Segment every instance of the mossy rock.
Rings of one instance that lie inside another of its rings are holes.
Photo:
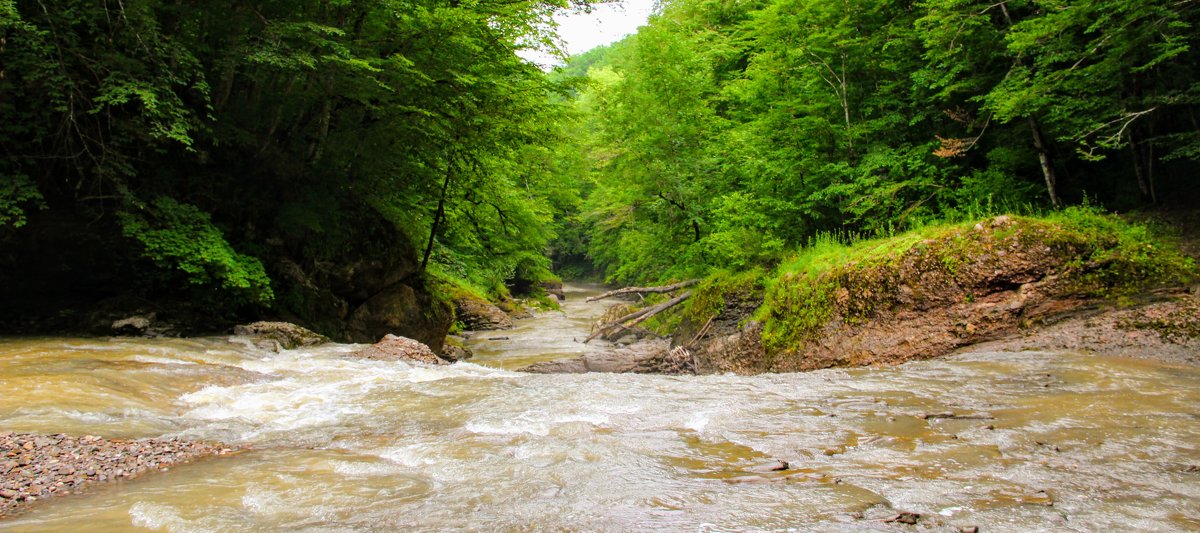
[[[278,342],[283,349],[293,349],[301,347],[317,345],[329,342],[327,337],[292,323],[260,321],[249,324],[236,326],[234,330],[235,335],[249,336],[272,340]]]

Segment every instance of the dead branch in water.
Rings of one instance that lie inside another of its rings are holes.
[[[591,302],[615,296],[634,293],[640,294],[657,293],[665,293],[672,292],[679,289],[689,287],[702,281],[698,279],[694,279],[677,283],[670,285],[654,287],[628,287],[607,292],[600,295],[587,298],[585,302]]]
[[[625,316],[601,326],[583,342],[586,343],[601,335],[607,335],[611,333],[611,330],[619,328],[623,330],[631,328],[652,317],[684,301],[692,295],[691,290],[672,299],[654,306],[643,309]]]

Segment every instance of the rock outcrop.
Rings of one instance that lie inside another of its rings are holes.
[[[377,241],[390,243],[333,261],[321,256],[305,256],[303,247],[280,242],[271,267],[272,277],[281,281],[280,297],[282,317],[326,333],[340,342],[371,343],[390,333],[415,339],[438,351],[453,322],[453,310],[449,304],[434,296],[421,275],[418,258],[403,234],[390,227],[361,228],[377,236]]]
[[[554,297],[561,302],[566,299],[562,281],[542,281],[539,285],[547,294]]]
[[[389,334],[400,335],[414,339],[439,352],[452,322],[452,314],[450,309],[427,293],[418,291],[405,283],[397,283],[374,295],[350,314],[347,329],[347,338],[353,342],[369,342]]]
[[[416,340],[404,337],[388,334],[378,342],[364,349],[353,353],[350,357],[388,361],[400,361],[433,365],[445,365],[449,363],[436,355],[427,345]]]
[[[466,293],[459,293],[454,298],[455,315],[458,321],[462,323],[465,329],[472,331],[506,329],[513,327],[513,320],[511,316],[499,307],[485,300]]]
[[[1200,366],[1200,288],[1194,288],[1189,292],[1164,292],[1139,305],[1127,306],[1107,305],[1082,307],[1069,314],[1052,317],[1053,323],[1023,329],[1006,338],[963,347],[958,352],[1011,351],[1035,350],[1050,351],[1070,351],[1164,361]]]
[[[472,351],[464,345],[464,338],[456,336],[447,336],[440,353],[440,357],[445,360],[452,363],[471,359],[474,355]]]
[[[131,335],[136,336],[145,334],[149,331],[156,317],[156,313],[148,313],[146,314],[133,315],[122,319],[114,320],[111,325],[112,332],[116,335]]]

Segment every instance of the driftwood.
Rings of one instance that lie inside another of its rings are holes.
[[[610,291],[600,295],[587,298],[585,302],[591,302],[615,296],[635,293],[639,294],[658,293],[665,293],[672,292],[679,289],[689,287],[702,281],[698,279],[694,279],[677,283],[670,285],[654,287],[629,287]]]
[[[935,419],[971,420],[994,420],[993,416],[983,414],[969,415],[961,415],[950,412],[944,412],[942,413],[928,413],[921,415],[921,418],[926,420]]]
[[[609,323],[602,325],[591,335],[582,342],[586,343],[601,335],[608,335],[613,330],[618,328],[622,331],[631,328],[652,317],[684,301],[692,295],[690,290],[665,302],[631,313]]]

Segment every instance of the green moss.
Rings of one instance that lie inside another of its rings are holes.
[[[762,336],[764,345],[770,354],[785,348],[795,347],[810,339],[815,338],[820,329],[833,318],[835,299],[840,285],[830,280],[816,279],[806,274],[777,279],[767,290],[764,304],[756,313],[755,318],[764,324]]]
[[[551,296],[542,289],[538,294],[524,300],[526,305],[540,311],[556,311],[561,309],[560,303],[556,297]]]
[[[681,315],[682,319],[697,325],[702,325],[718,315],[725,307],[727,297],[733,295],[745,295],[763,291],[764,273],[761,269],[752,269],[741,273],[734,273],[727,271],[720,271],[704,279],[693,291],[693,295],[688,301]]]

